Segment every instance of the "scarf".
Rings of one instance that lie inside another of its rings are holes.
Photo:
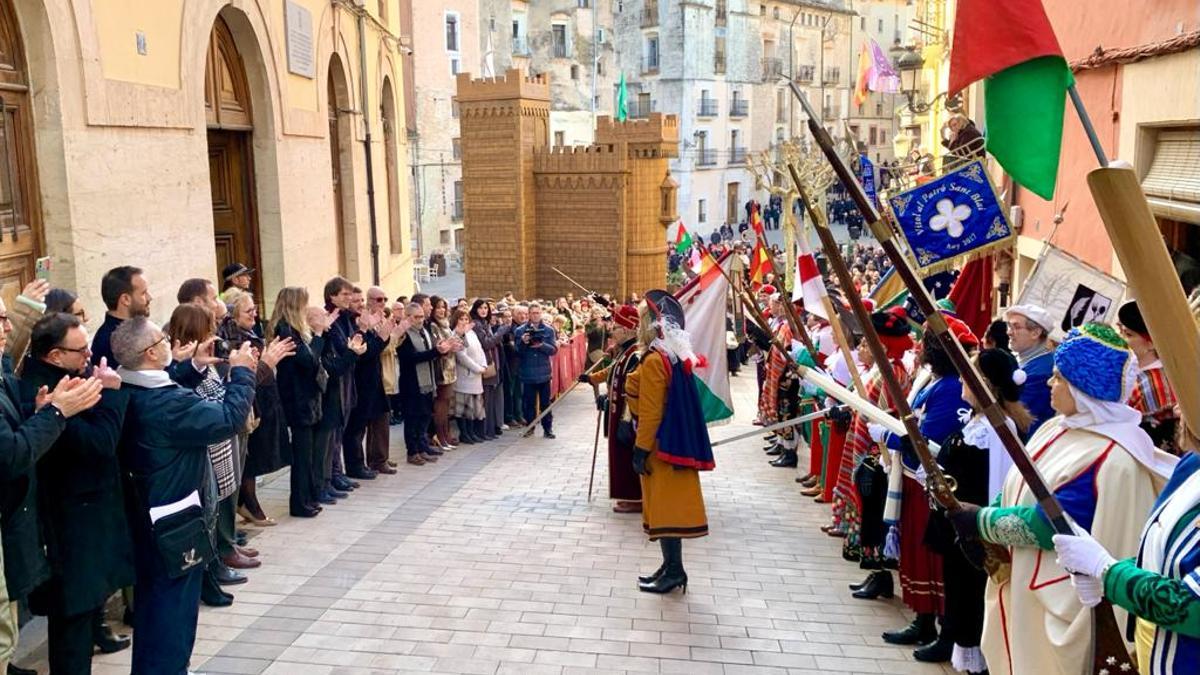
[[[1164,481],[1169,478],[1179,459],[1155,447],[1151,439],[1140,427],[1143,415],[1124,403],[1101,401],[1086,394],[1067,382],[1078,409],[1078,413],[1061,418],[1064,428],[1086,430],[1107,437],[1121,446],[1140,463]]]
[[[1016,355],[1019,363],[1022,367],[1026,364],[1039,357],[1052,352],[1048,347],[1046,342],[1040,342],[1035,346]]]
[[[417,376],[419,392],[423,394],[432,394],[436,388],[435,373],[432,360],[415,364],[414,368]],[[417,352],[424,352],[432,349],[430,332],[422,326],[409,328],[408,337]]]

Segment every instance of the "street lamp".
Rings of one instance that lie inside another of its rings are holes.
[[[944,106],[947,110],[954,111],[961,109],[962,103],[960,95],[956,93],[952,96],[948,96],[947,92],[942,92],[936,95],[932,100],[926,101],[921,85],[921,76],[925,61],[917,51],[911,47],[897,47],[890,50],[901,79],[901,91],[906,99],[906,106],[910,113],[919,115],[929,112],[939,99],[945,98]]]

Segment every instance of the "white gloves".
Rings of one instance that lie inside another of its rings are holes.
[[[1107,550],[1088,533],[1075,525],[1076,535],[1055,534],[1053,539],[1059,565],[1072,574],[1072,583],[1076,590],[1082,604],[1087,607],[1094,607],[1103,598],[1103,574],[1116,560]]]
[[[1082,605],[1087,608],[1092,608],[1099,604],[1103,597],[1104,585],[1102,580],[1095,577],[1079,574],[1071,576],[1071,582]]]
[[[870,438],[875,442],[882,442],[888,432],[886,428],[880,424],[872,422],[867,424],[867,428]]]

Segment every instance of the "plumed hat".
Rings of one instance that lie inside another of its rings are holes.
[[[1150,339],[1150,334],[1136,301],[1131,300],[1121,305],[1118,311],[1118,319],[1121,325],[1147,339]]]
[[[979,369],[991,384],[994,390],[998,392],[1003,401],[1014,402],[1020,400],[1021,386],[1025,380],[1025,372],[1020,370],[1016,360],[1009,352],[998,349],[986,349],[979,353],[978,361]]]
[[[1133,385],[1135,370],[1135,358],[1125,342],[1111,326],[1104,324],[1088,323],[1069,332],[1054,353],[1055,367],[1064,378],[1080,391],[1100,401],[1123,402],[1127,400]]]
[[[666,320],[670,321],[680,328],[685,328],[685,318],[683,308],[675,297],[667,291],[659,289],[646,291],[644,297],[650,311],[656,320]]]
[[[624,304],[617,307],[612,315],[615,323],[620,326],[627,329],[636,329],[638,322],[638,311],[635,306],[628,304]]]

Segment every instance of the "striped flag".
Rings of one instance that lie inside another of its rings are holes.
[[[825,308],[824,299],[827,295],[825,285],[807,236],[807,232],[799,232],[797,239],[798,248],[796,281],[793,286],[792,301],[803,300],[805,310],[829,321]]]
[[[728,422],[733,417],[733,404],[730,392],[726,345],[726,315],[729,284],[721,269],[728,275],[733,256],[727,253],[719,262],[706,253],[705,257],[713,263],[707,269],[677,292],[676,296],[684,311],[686,328],[692,339],[692,347],[697,357],[692,373],[706,421],[710,425]]]
[[[769,267],[769,254],[762,244],[762,238],[755,243],[749,266],[750,280],[752,287],[756,288],[762,284]]]

